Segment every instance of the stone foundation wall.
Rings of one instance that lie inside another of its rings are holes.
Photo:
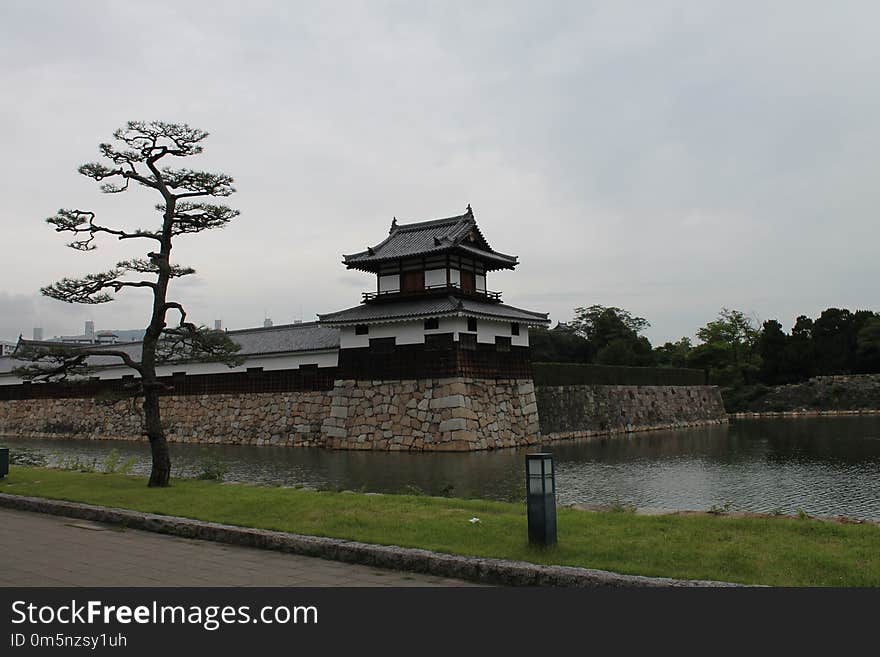
[[[329,391],[299,391],[300,392],[171,396],[161,397],[161,413],[169,442],[304,446],[321,444],[320,428],[330,404]],[[130,399],[112,402],[81,398],[0,400],[0,434],[15,435],[26,437],[143,440],[141,399]]]
[[[538,443],[539,423],[534,384],[530,379],[497,380],[456,377],[455,378],[394,381],[338,381],[331,394],[330,411],[321,428],[326,446],[339,449],[363,449],[435,451],[471,451]]]
[[[727,420],[718,389],[707,386],[585,386],[535,387],[531,379],[504,380],[456,377],[450,378],[386,381],[337,380],[332,390],[263,393],[165,396],[161,399],[163,419],[170,442],[303,446],[318,446],[339,449],[427,451],[467,451],[531,445],[537,443],[611,433],[715,423]],[[26,437],[142,440],[140,399],[116,401],[81,398],[0,400],[0,433]]]
[[[621,386],[617,385],[599,386],[581,385],[577,386],[542,386],[537,388],[537,403],[540,410],[540,428],[543,439],[552,441],[606,434],[703,425],[727,422],[727,417],[719,390],[712,386]]]
[[[776,386],[771,388],[763,388],[763,394],[740,403],[735,410],[742,412],[772,413],[777,412],[830,412],[880,410],[880,374],[819,376],[800,383]]]

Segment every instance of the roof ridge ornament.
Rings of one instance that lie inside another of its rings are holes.
[[[397,228],[397,223],[396,216],[393,216],[393,217],[389,233],[390,234],[396,230]]]
[[[466,210],[466,215],[471,215],[469,216],[473,217],[473,211],[470,203],[468,203]]]
[[[371,255],[375,255],[375,252],[373,248],[369,246],[367,248],[367,252]]]

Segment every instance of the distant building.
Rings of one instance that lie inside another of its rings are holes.
[[[120,330],[105,330],[95,331],[94,321],[86,321],[83,334],[78,335],[60,336],[56,336],[48,340],[50,342],[58,342],[70,344],[113,344],[140,341],[143,337],[144,333],[144,329]],[[42,337],[38,338],[35,330],[34,340],[40,342]],[[43,334],[40,328],[40,336]]]

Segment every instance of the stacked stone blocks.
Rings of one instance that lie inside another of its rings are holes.
[[[533,382],[527,379],[503,380],[454,377],[450,378],[391,381],[365,381],[347,380],[337,381],[331,394],[330,411],[322,426],[325,446],[337,449],[371,449],[395,451],[470,451],[533,444],[539,440],[538,410]]]
[[[727,421],[718,390],[708,386],[582,386],[535,387],[531,379],[491,379],[454,377],[404,380],[336,380],[332,390],[202,395],[175,395],[162,398],[162,417],[170,442],[326,447],[336,449],[403,451],[469,451],[528,446],[544,442],[642,430],[711,424]],[[28,437],[142,440],[140,399],[102,400],[83,398],[0,400],[0,433]]]
[[[170,442],[305,446],[317,446],[321,444],[320,428],[329,404],[329,391],[169,396],[161,398],[161,411],[167,438]],[[66,438],[143,440],[141,398],[107,401],[84,398],[48,399],[12,400],[0,402],[0,434],[47,438]]]

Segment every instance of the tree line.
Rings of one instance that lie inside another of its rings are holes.
[[[697,344],[688,337],[654,347],[642,333],[650,325],[648,321],[620,308],[595,305],[575,308],[573,321],[530,333],[533,360],[537,362],[571,362],[613,365],[699,368],[707,371],[712,384],[732,388],[759,384],[776,385],[800,382],[819,375],[880,373],[880,312],[827,308],[815,319],[800,315],[788,332],[778,320],[770,319],[761,323],[740,310],[721,309],[716,318],[696,331]]]

